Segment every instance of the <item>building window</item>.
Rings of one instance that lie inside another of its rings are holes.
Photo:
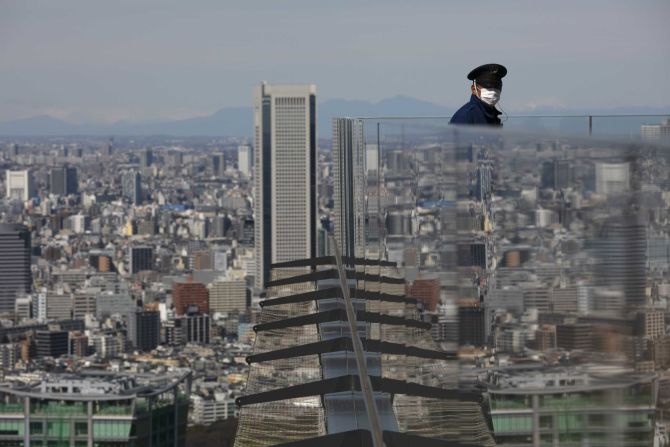
[[[540,418],[539,422],[540,428],[546,428],[548,429],[553,428],[553,416],[549,415],[542,415],[544,416],[540,416]]]
[[[7,436],[12,436],[23,435],[23,427],[24,425],[22,421],[14,420],[0,420],[0,435]]]
[[[131,425],[131,421],[94,421],[93,430],[94,439],[127,439],[130,433]]]
[[[75,422],[75,436],[86,435],[88,434],[88,423],[86,422]]]
[[[69,420],[65,420],[61,421],[51,421],[47,422],[47,436],[52,437],[64,438],[69,437],[70,427]]]
[[[44,429],[43,424],[40,420],[39,422],[30,422],[30,434],[33,435],[39,435],[44,433]]]

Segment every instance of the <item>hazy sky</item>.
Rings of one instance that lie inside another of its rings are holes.
[[[319,102],[331,98],[376,100],[402,94],[456,107],[467,100],[469,87],[465,76],[470,69],[482,63],[499,62],[509,67],[501,103],[510,112],[548,105],[568,107],[670,106],[670,0],[560,0],[556,1],[388,0],[237,0],[0,0],[0,120],[46,114],[79,121],[100,120],[176,118],[210,113],[225,106],[250,106],[252,87],[260,81],[317,84]]]

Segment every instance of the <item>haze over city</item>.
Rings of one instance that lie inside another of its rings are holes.
[[[415,3],[397,1],[337,2],[288,1],[284,2],[154,1],[91,2],[83,0],[4,1],[0,2],[0,86],[0,121],[46,115],[77,123],[176,119],[210,114],[224,107],[248,106],[251,88],[260,81],[319,84],[320,102],[336,98],[375,102],[401,94],[455,109],[468,97],[467,71],[486,60],[507,64],[510,71],[500,105],[513,114],[539,110],[633,108],[663,112],[670,108],[670,93],[666,88],[670,66],[668,55],[670,4],[663,0],[627,1],[623,0],[482,2],[429,0]]]

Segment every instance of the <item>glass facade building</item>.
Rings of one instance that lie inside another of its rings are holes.
[[[537,445],[543,446],[566,445],[583,446],[653,446],[655,422],[657,383],[655,375],[621,375],[615,378],[590,376],[571,368],[559,372],[517,369],[506,372],[496,372],[492,374],[498,383],[489,387],[491,414],[497,445],[514,446]]]
[[[124,446],[179,447],[185,445],[185,439],[191,378],[189,373],[177,375],[168,374],[162,378],[138,375],[128,376],[108,374],[56,375],[45,378],[41,383],[28,385],[14,384],[10,386],[6,384],[0,388],[0,446],[7,447],[118,447]]]

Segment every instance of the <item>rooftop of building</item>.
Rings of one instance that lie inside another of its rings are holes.
[[[646,374],[638,373],[619,365],[606,366],[601,364],[586,364],[575,366],[545,366],[537,364],[531,365],[518,365],[496,368],[489,376],[488,391],[492,394],[547,394],[601,391],[611,389],[624,388],[651,383],[658,377],[654,374]]]
[[[101,370],[88,370],[80,373],[62,373],[58,374],[44,373],[38,378],[34,376],[26,377],[16,377],[0,383],[0,393],[23,397],[72,401],[93,401],[129,400],[139,397],[151,397],[167,392],[191,377],[192,371],[177,370],[160,374],[129,374],[117,373]]]

